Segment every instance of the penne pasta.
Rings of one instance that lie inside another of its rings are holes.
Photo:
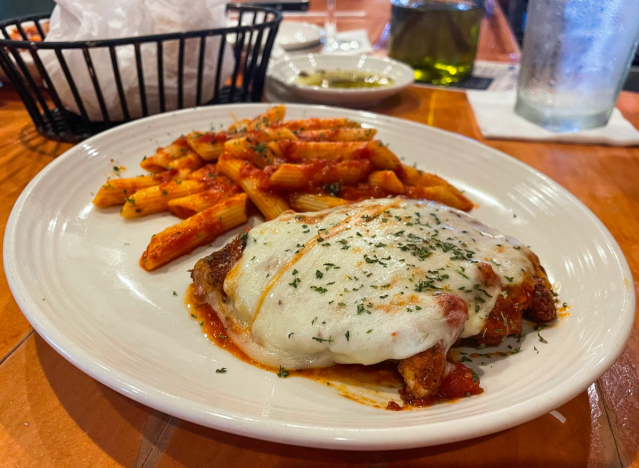
[[[282,140],[297,140],[297,136],[288,129],[283,128],[281,129],[266,129],[263,131],[254,131],[248,132],[243,136],[229,141],[225,143],[224,148],[225,152],[232,155],[237,158],[248,160],[258,167],[262,168],[275,163],[277,156],[278,146],[269,144],[269,142],[274,142]]]
[[[167,169],[172,161],[187,155],[190,151],[190,148],[185,137],[180,137],[171,144],[163,148],[158,148],[156,152],[153,156],[144,158],[140,164],[141,167],[146,170],[152,172],[161,172]]]
[[[399,158],[380,141],[372,141],[367,143],[367,147],[370,152],[370,160],[374,167],[379,169],[396,170],[402,167]]]
[[[281,196],[263,189],[268,183],[263,172],[248,162],[236,159],[225,153],[220,158],[218,164],[218,170],[235,182],[245,191],[251,200],[263,214],[267,220],[273,219],[286,210],[290,209],[288,202]]]
[[[175,170],[167,171],[152,175],[129,178],[111,179],[106,182],[99,190],[94,199],[93,204],[100,207],[104,207],[113,205],[124,204],[126,199],[141,189],[162,184],[175,179],[181,179],[187,177],[188,171],[184,170],[180,171],[176,169]]]
[[[204,161],[215,161],[221,155],[224,150],[224,144],[229,138],[228,132],[202,132],[194,131],[186,137],[188,144],[192,151],[201,157]]]
[[[190,171],[198,169],[204,165],[204,161],[194,152],[190,152],[190,153],[183,157],[176,159],[172,160],[167,167],[167,169],[186,169]]]
[[[251,120],[245,119],[238,121],[229,127],[229,132],[243,132],[253,130],[259,130],[265,128],[282,121],[284,119],[286,110],[285,105],[281,104],[270,108],[262,114]]]
[[[402,195],[409,198],[433,200],[466,211],[472,209],[473,203],[444,179],[403,164],[389,148],[375,138],[377,131],[347,118],[308,118],[284,121],[286,106],[282,104],[268,108],[255,118],[237,119],[226,131],[194,131],[177,139],[151,156],[144,158],[140,165],[152,173],[145,176],[108,180],[99,190],[93,201],[95,206],[102,207],[121,204],[121,217],[134,218],[157,212],[168,212],[184,220],[160,233],[152,239],[140,261],[142,268],[152,270],[210,240],[231,227],[246,221],[246,202],[250,199],[268,221],[291,209],[299,211],[318,211],[367,199]]]
[[[247,221],[246,204],[247,194],[238,194],[220,202],[213,206],[153,236],[146,250],[140,258],[140,266],[147,271],[151,271],[165,264],[178,257],[190,252],[197,247],[211,242],[220,234],[240,225]]]
[[[307,118],[309,119],[291,120],[282,123],[281,125],[291,130],[295,131],[318,130],[338,128],[348,127],[353,128],[360,127],[360,124],[347,118]]]
[[[205,182],[189,180],[177,180],[163,184],[146,188],[138,191],[127,199],[120,213],[125,218],[134,218],[168,210],[168,204],[170,200],[183,197],[206,190],[209,186]]]
[[[206,164],[206,165],[196,170],[189,173],[186,179],[191,180],[196,180],[207,181],[214,178],[218,175],[217,164]]]
[[[401,167],[399,159],[381,141],[357,142],[319,142],[297,141],[281,141],[269,143],[269,147],[277,157],[289,162],[309,162],[313,160],[326,160],[330,161],[347,160],[369,159],[375,168],[394,170]]]
[[[463,211],[470,211],[473,207],[473,203],[450,185],[439,185],[441,186],[419,187],[406,187],[405,194],[408,198],[417,199],[421,198],[438,202]]]
[[[324,160],[331,161],[363,159],[370,155],[367,142],[318,142],[296,141],[282,141],[271,144],[272,151],[286,161],[297,163],[310,162],[314,160]]]
[[[206,209],[238,193],[239,187],[229,188],[222,188],[216,187],[196,194],[172,200],[168,204],[168,209],[170,213],[180,218],[185,219]]]
[[[295,189],[310,188],[313,186],[319,186],[332,183],[349,184],[354,184],[366,176],[370,169],[370,162],[367,160],[357,160],[353,161],[344,161],[327,164],[323,162],[318,162],[306,164],[282,164],[273,168],[269,167],[265,172],[269,177],[269,186],[274,188]]]
[[[249,162],[239,159],[235,158],[229,154],[225,153],[219,158],[217,165],[217,169],[219,173],[224,175],[236,183],[240,183],[239,182],[243,168],[247,167],[251,164]]]
[[[269,185],[274,188],[297,189],[305,187],[308,183],[308,176],[304,166],[313,166],[310,165],[282,164],[276,167],[278,168],[269,176]]]
[[[443,179],[433,174],[427,173],[410,166],[402,164],[401,169],[397,171],[400,179],[404,184],[414,186],[427,186],[448,185],[448,183]]]
[[[208,189],[202,192],[175,199],[169,201],[168,206],[169,212],[181,218],[187,218],[212,206],[223,200],[240,192],[240,188],[233,182],[223,175],[219,174],[212,174],[216,177],[207,179]]]
[[[371,173],[368,179],[369,184],[373,186],[377,186],[392,194],[403,194],[405,190],[404,186],[395,173],[395,172],[388,170],[383,171],[376,171]]]
[[[326,195],[306,194],[296,194],[291,196],[291,203],[295,211],[307,212],[308,211],[319,211],[350,203],[348,201],[340,198]]]
[[[344,142],[353,141],[369,141],[373,139],[376,134],[376,130],[352,127],[345,127],[343,128],[336,128],[321,130],[308,130],[296,132],[300,140],[307,141]]]

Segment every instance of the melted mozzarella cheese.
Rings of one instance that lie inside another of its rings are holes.
[[[446,350],[459,338],[479,334],[502,289],[500,284],[514,286],[533,273],[533,266],[517,241],[485,226],[464,213],[433,202],[398,199],[370,200],[317,213],[288,213],[251,229],[242,258],[228,275],[224,284],[227,297],[214,293],[209,302],[222,313],[232,338],[249,356],[267,365],[291,368],[320,367],[340,363],[374,364],[385,360],[411,357],[441,342]],[[452,323],[441,303],[442,292],[461,297],[468,306],[468,319],[456,324]],[[481,264],[489,264],[501,281],[487,282]]]

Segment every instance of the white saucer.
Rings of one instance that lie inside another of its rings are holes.
[[[311,24],[299,22],[292,22],[286,21],[281,23],[275,41],[279,45],[284,49],[288,51],[308,48],[316,46],[321,43],[323,35],[322,29],[317,26]]]
[[[321,54],[309,54],[286,57],[271,64],[268,71],[268,81],[278,82],[276,87],[290,95],[292,101],[308,103],[314,103],[346,107],[361,108],[369,107],[399,92],[414,82],[414,74],[412,68],[405,64],[386,57],[377,57],[362,55],[343,55]],[[301,72],[312,73],[319,70],[355,70],[376,73],[392,79],[394,84],[385,87],[369,88],[326,88],[298,84],[296,81]]]

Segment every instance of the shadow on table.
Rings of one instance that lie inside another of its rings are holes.
[[[98,383],[72,366],[39,337],[35,337],[38,354],[49,383],[70,417],[101,449],[122,466],[149,467],[199,467],[203,466],[230,467],[277,466],[331,467],[370,466],[383,467],[435,465],[439,467],[479,466],[486,467],[540,466],[544,468],[561,467],[609,467],[601,445],[598,415],[593,407],[593,423],[588,393],[584,392],[558,410],[568,418],[564,424],[548,414],[524,425],[494,435],[436,447],[396,451],[371,452],[333,451],[298,447],[261,441],[225,433],[168,417],[133,401]],[[123,447],[131,447],[128,451],[123,451]]]

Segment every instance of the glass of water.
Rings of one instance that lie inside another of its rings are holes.
[[[627,74],[639,41],[639,0],[531,0],[529,3],[515,112],[530,121],[554,132],[573,132],[603,126],[607,123]]]

